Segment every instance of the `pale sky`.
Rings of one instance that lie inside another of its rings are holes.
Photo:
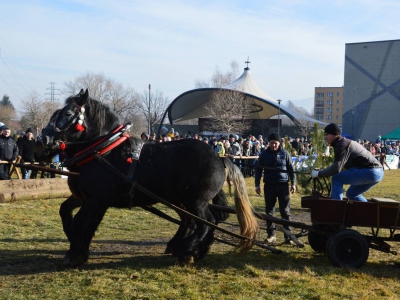
[[[148,84],[164,93],[171,101],[181,94],[195,88],[195,79],[208,80],[217,68],[224,72],[228,70],[231,61],[238,61],[241,74],[248,56],[252,77],[265,92],[276,99],[295,101],[298,106],[302,106],[299,100],[313,97],[315,86],[342,86],[344,79],[344,56],[346,43],[400,39],[399,23],[400,0],[363,0],[307,1],[295,0],[267,1],[239,0],[187,1],[78,0],[74,1],[54,0],[2,0],[0,8],[0,98],[6,93],[16,108],[21,111],[21,103],[33,89],[43,96],[43,100],[49,97],[50,82],[56,82],[55,87],[62,90],[65,83],[88,72],[100,73],[140,92],[148,89]],[[70,95],[56,96],[62,101]]]

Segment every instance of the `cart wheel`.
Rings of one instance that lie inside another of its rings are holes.
[[[369,247],[368,243],[364,237],[358,232],[354,230],[347,229],[338,232],[329,238],[327,244],[327,252],[329,259],[334,266],[343,267],[355,268],[359,268],[367,261],[369,254]]]
[[[308,234],[308,242],[310,246],[315,252],[320,253],[325,253],[326,251],[327,244],[328,240],[328,236],[312,231],[311,230]]]

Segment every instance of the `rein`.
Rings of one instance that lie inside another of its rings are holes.
[[[110,151],[119,145],[124,142],[129,138],[129,134],[125,133],[131,128],[131,122],[126,124],[122,124],[115,128],[111,132],[104,136],[99,138],[96,142],[83,150],[75,154],[74,157],[64,162],[63,165],[66,166],[76,165],[80,166],[94,159],[96,155],[103,155]]]
[[[289,173],[289,171],[287,170],[280,170],[275,168],[258,165],[251,164],[245,163],[240,163],[240,165],[243,165],[249,168],[250,169],[260,168],[266,171],[271,172]],[[298,174],[302,174],[309,175],[312,173],[310,172],[305,172],[293,171],[293,173]]]

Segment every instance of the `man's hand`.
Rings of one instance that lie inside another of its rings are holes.
[[[260,187],[261,186],[256,186],[255,189],[255,191],[259,196],[261,192]]]
[[[290,191],[292,194],[296,192],[296,186],[295,185],[291,185],[291,187]]]
[[[313,178],[317,178],[318,176],[319,171],[314,169],[311,173],[311,177]]]

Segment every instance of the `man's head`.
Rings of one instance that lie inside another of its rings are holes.
[[[25,135],[29,140],[32,139],[33,135],[33,132],[31,128],[28,128],[25,133]]]
[[[327,125],[324,130],[324,136],[327,143],[330,144],[339,136],[341,135],[341,130],[339,126],[335,123],[331,123]]]
[[[269,147],[270,147],[272,151],[277,151],[280,145],[281,136],[277,133],[271,133],[269,136],[268,141],[269,139]]]
[[[149,135],[149,140],[155,140],[156,139],[156,135],[155,132],[151,132],[150,137]]]
[[[11,135],[11,131],[9,127],[7,126],[3,126],[3,133],[2,133],[5,137],[9,137]]]

